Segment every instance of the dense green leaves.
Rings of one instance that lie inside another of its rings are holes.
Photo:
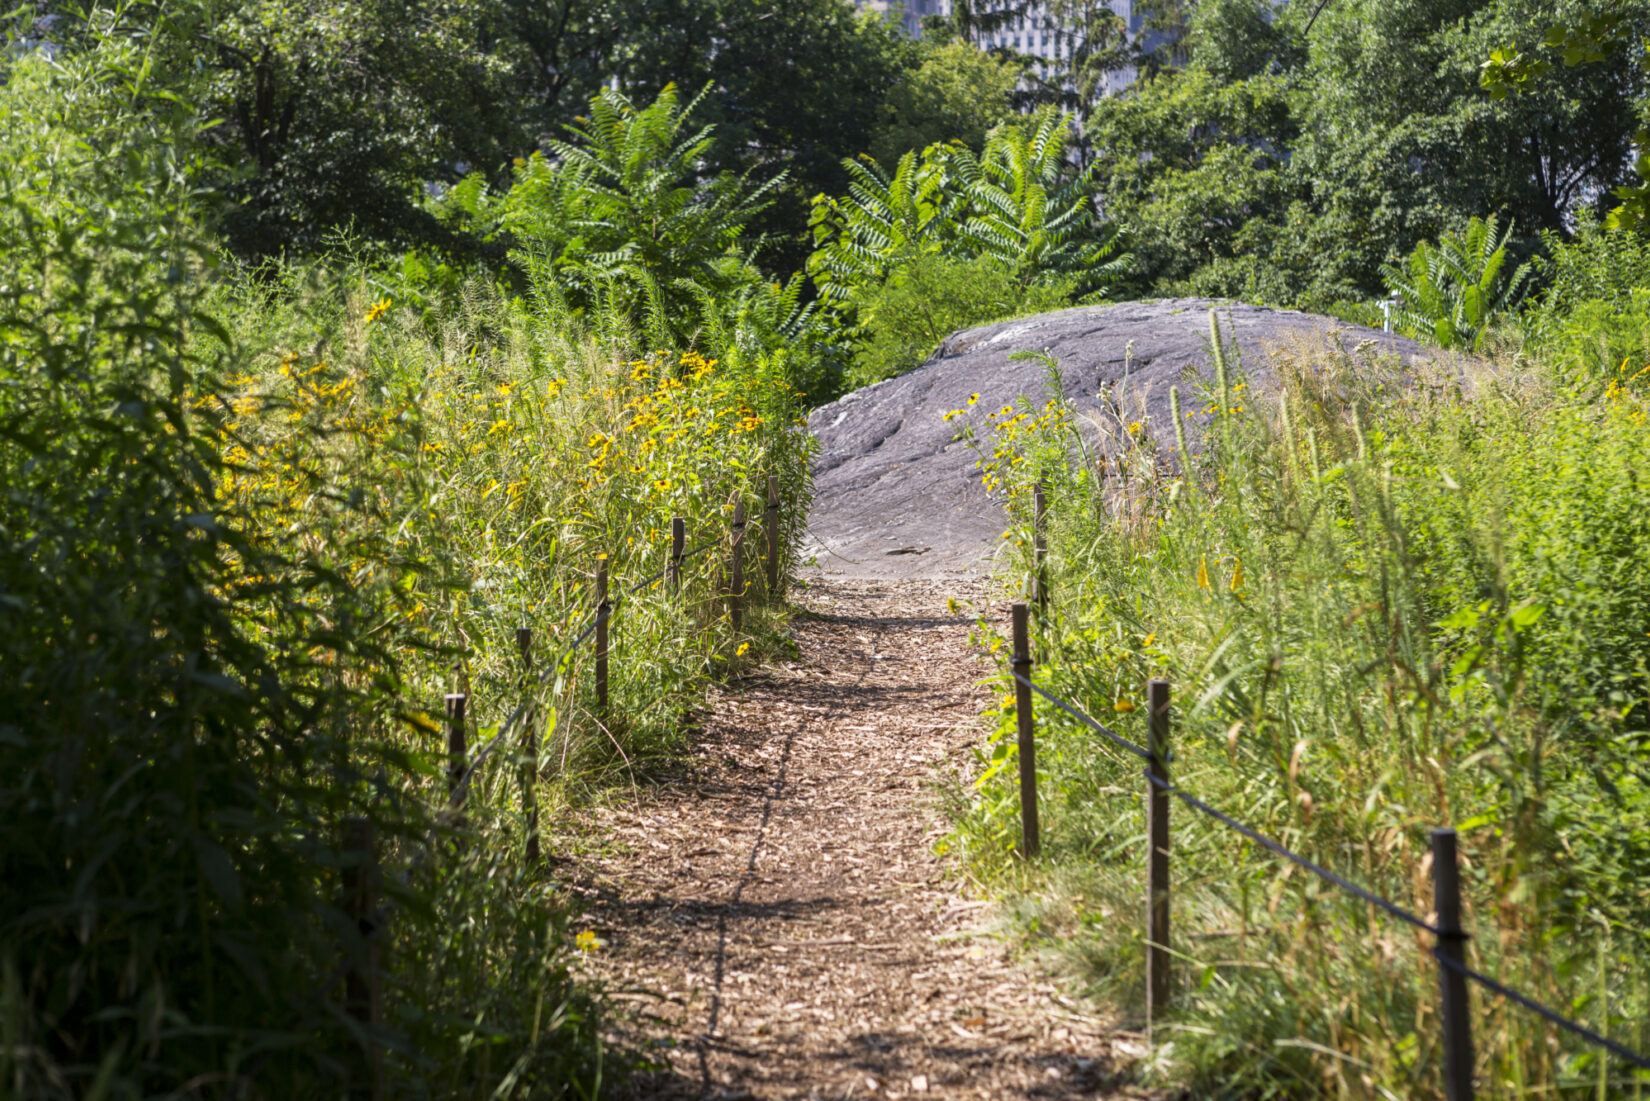
[[[1117,280],[1125,265],[1114,253],[1114,232],[1096,214],[1094,169],[1074,169],[1069,156],[1072,119],[1047,111],[1024,123],[1004,123],[991,133],[980,155],[962,145],[936,146],[904,155],[890,175],[870,161],[843,163],[854,179],[845,198],[816,197],[813,220],[817,248],[809,264],[827,297],[840,298],[860,283],[885,279],[906,256],[924,251],[962,258],[991,256],[1022,283],[1068,280],[1096,293]]]
[[[883,116],[873,132],[868,152],[885,168],[891,170],[905,153],[934,145],[957,141],[977,151],[983,147],[989,132],[1012,115],[1011,96],[1020,78],[1017,66],[964,44],[955,42],[924,51],[921,66],[905,75],[888,94]]]
[[[1324,5],[1307,35],[1308,9],[1227,0],[1197,4],[1189,21],[1190,68],[1162,73],[1094,107],[1088,129],[1108,209],[1136,243],[1143,285],[1241,295],[1291,303],[1374,296],[1381,290],[1380,268],[1401,260],[1418,242],[1464,226],[1468,218],[1496,211],[1529,233],[1559,229],[1606,204],[1611,189],[1630,181],[1638,65],[1625,51],[1592,66],[1557,68],[1526,95],[1493,100],[1479,86],[1480,67],[1489,50],[1511,41],[1536,46],[1552,17],[1510,0],[1440,0],[1398,5],[1356,1]],[[1636,27],[1647,19],[1641,4],[1601,3],[1571,5],[1576,18],[1616,8]]]
[[[966,148],[953,151],[946,166],[967,202],[968,215],[962,225],[960,241],[963,252],[991,256],[1023,283],[1069,278],[1079,294],[1102,293],[1128,269],[1125,257],[1115,256],[1116,230],[1100,221],[1094,207],[1094,166],[1073,172],[1068,161],[1069,119],[1047,111],[1027,124],[1005,125],[992,134],[978,160]]]
[[[522,169],[517,183],[499,204],[498,223],[522,243],[517,256],[545,293],[564,295],[576,308],[587,309],[602,295],[616,290],[636,303],[626,311],[659,343],[670,344],[693,334],[677,332],[702,294],[714,297],[730,292],[745,279],[743,259],[736,251],[749,221],[763,209],[784,176],[759,184],[726,173],[702,182],[698,170],[713,141],[713,127],[689,123],[704,94],[683,106],[674,87],[668,85],[653,104],[639,109],[618,92],[604,90],[591,102],[589,118],[570,129],[571,141],[551,140],[554,160],[537,155]]]
[[[1526,291],[1531,272],[1528,264],[1517,265],[1507,249],[1514,228],[1510,223],[1501,231],[1493,214],[1486,219],[1472,218],[1461,234],[1445,234],[1437,243],[1420,242],[1403,265],[1382,268],[1389,288],[1397,298],[1397,324],[1401,331],[1444,348],[1479,349],[1488,325],[1495,316],[1516,309]]]

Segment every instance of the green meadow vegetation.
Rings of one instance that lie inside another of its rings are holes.
[[[1285,401],[1250,394],[1234,347],[1226,386],[1180,395],[1208,433],[1190,447],[1175,426],[1120,420],[1106,480],[1062,401],[972,421],[993,483],[1023,527],[1029,483],[1046,471],[1055,504],[1055,604],[1038,629],[1041,678],[1124,724],[1146,675],[1175,681],[1180,782],[1338,869],[1425,910],[1424,828],[1453,822],[1466,839],[1475,961],[1615,1036],[1646,1043],[1646,623],[1650,254],[1643,235],[1644,5],[1636,1],[1154,2],[1140,36],[1088,2],[1056,0],[1074,60],[1064,75],[982,43],[1019,15],[963,3],[915,40],[842,0],[366,0],[345,4],[33,0],[0,17],[0,1094],[15,1097],[600,1097],[644,1060],[604,1046],[605,998],[579,969],[594,943],[564,888],[566,853],[529,864],[532,814],[547,825],[672,760],[710,684],[786,645],[783,603],[753,600],[737,637],[721,598],[733,505],[759,514],[769,474],[782,486],[781,566],[793,572],[810,494],[807,409],[918,364],[954,329],[1067,305],[1181,293],[1228,295],[1371,322],[1393,294],[1398,327],[1428,343],[1473,353],[1467,384],[1298,353],[1282,365]],[[1413,941],[1182,814],[1176,824],[1183,981],[1172,1032],[1144,1073],[1223,1096],[1426,1097],[1437,1091],[1430,973]],[[1058,723],[1048,731],[1049,859],[1029,869],[1013,855],[1011,750],[999,731],[950,842],[985,888],[1008,895],[1031,940],[1060,946],[1074,983],[1129,1005],[1138,997],[1139,784],[1129,763]],[[1479,1000],[1480,1076],[1502,1094],[1626,1097],[1641,1085],[1510,1008]],[[574,648],[603,561],[617,593],[611,708],[597,713],[589,647]],[[460,816],[450,810],[444,695],[466,692],[469,746],[485,753]],[[368,822],[377,834],[383,906],[364,927],[343,903],[363,867],[342,840]],[[678,514],[694,547],[679,594],[658,583]],[[374,958],[383,1012],[366,1025],[346,976]],[[536,773],[510,716],[528,702]],[[1118,97],[1096,91],[1126,64],[1140,77]],[[531,677],[516,650],[520,627],[534,631]]]
[[[1419,914],[1432,911],[1427,832],[1438,825],[1460,830],[1473,966],[1640,1051],[1650,1036],[1650,898],[1642,888],[1650,835],[1650,632],[1650,340],[1635,288],[1609,296],[1611,274],[1640,253],[1633,238],[1596,236],[1554,248],[1549,296],[1492,333],[1499,355],[1419,370],[1302,347],[1272,357],[1279,393],[1252,393],[1238,348],[1211,311],[1209,343],[1222,359],[1215,383],[1191,375],[1175,395],[1181,423],[1162,424],[1126,411],[1082,425],[1067,398],[993,411],[959,410],[1014,524],[1003,562],[1012,585],[1030,584],[1032,488],[1041,480],[1050,498],[1050,605],[1033,630],[1037,682],[1138,742],[1147,742],[1143,685],[1152,676],[1172,682],[1175,784],[1267,835]],[[1428,938],[1287,864],[1213,820],[1174,805],[1174,943],[1180,984],[1154,1053],[1154,1072],[1210,1096],[1442,1097],[1435,976]],[[1143,1000],[1145,823],[1142,763],[1046,707],[1038,707],[1045,858],[1030,868],[1020,861],[1014,695],[1006,694],[951,845],[1011,899],[1015,925],[1085,987],[1138,1012]],[[1505,1000],[1476,991],[1474,1035],[1480,1087],[1493,1096],[1635,1097],[1645,1079]],[[984,636],[1006,664],[1004,624],[982,623]]]

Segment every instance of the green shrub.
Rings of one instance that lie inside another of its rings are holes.
[[[1574,240],[1567,242],[1550,233],[1543,237],[1549,255],[1537,259],[1538,274],[1549,283],[1539,301],[1526,310],[1521,320],[1530,351],[1571,380],[1600,387],[1619,377],[1624,366],[1636,367],[1650,361],[1650,246],[1640,233],[1602,230],[1596,223],[1584,222]]]
[[[1022,315],[1057,309],[1070,304],[1070,285],[1022,284],[1010,269],[989,255],[965,260],[926,251],[898,265],[886,281],[858,286],[850,300],[860,321],[860,335],[847,379],[849,387],[862,386],[909,371],[927,359],[947,336],[958,330]]]
[[[1498,237],[1498,218],[1492,214],[1486,219],[1472,218],[1461,234],[1445,234],[1435,243],[1419,242],[1402,266],[1384,265],[1381,270],[1389,291],[1399,299],[1394,327],[1407,335],[1447,348],[1479,349],[1488,326],[1497,315],[1514,311],[1523,299],[1531,273],[1528,263],[1513,267],[1508,245],[1514,228],[1511,222]]]
[[[905,154],[889,174],[868,158],[843,162],[853,179],[846,197],[817,197],[812,218],[817,248],[809,260],[810,273],[828,300],[841,302],[864,284],[882,281],[916,252],[937,251],[957,260],[991,256],[1023,284],[1064,284],[1082,294],[1098,298],[1122,277],[1128,265],[1113,228],[1096,211],[1093,169],[1074,170],[1068,155],[1073,138],[1071,118],[1046,111],[1025,123],[1004,123],[991,132],[980,155],[957,143]]]
[[[716,361],[691,351],[624,358],[633,331],[621,311],[588,322],[549,289],[525,301],[492,278],[334,256],[312,266],[219,267],[186,183],[199,120],[175,99],[132,105],[143,62],[111,45],[54,64],[28,57],[9,66],[0,102],[0,522],[0,812],[0,1081],[16,1096],[343,1096],[377,1090],[388,1096],[590,1096],[629,1064],[602,1051],[600,995],[574,978],[567,898],[524,859],[526,787],[547,811],[678,749],[682,712],[745,653],[711,610],[716,557],[695,558],[678,601],[653,588],[629,597],[614,635],[613,714],[595,721],[587,648],[562,655],[591,603],[589,573],[605,552],[618,589],[663,566],[672,513],[687,516],[695,541],[723,533],[734,493],[760,500],[756,474],[775,473],[790,501],[809,493],[787,343],[746,341],[736,309],[770,320],[797,305],[795,292],[725,304],[705,338],[730,342]],[[386,1009],[375,1030],[356,1023],[344,974],[368,954],[364,930],[340,904],[350,857],[339,838],[355,817],[377,826],[386,899],[372,922]],[[448,816],[440,696],[468,690],[471,745],[489,751],[460,822]],[[524,696],[532,696],[543,775],[524,776],[516,735],[497,741]],[[542,680],[524,685],[514,631],[534,627]],[[790,509],[782,533],[788,566],[805,510]],[[768,605],[749,619],[757,644],[783,613]]]

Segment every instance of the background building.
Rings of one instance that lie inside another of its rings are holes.
[[[903,22],[906,33],[914,37],[920,32],[922,17],[929,15],[949,16],[951,9],[951,0],[904,0],[903,5],[896,0],[853,0],[857,5],[870,10],[887,13],[898,8],[903,8]]]
[[[1037,58],[1045,76],[1059,73],[1071,49],[1070,36],[1054,17],[1042,5],[1033,3],[1025,14],[985,36],[979,43],[982,49],[1000,48]],[[853,0],[860,7],[885,13],[903,9],[903,26],[908,35],[920,34],[922,17],[931,15],[950,16],[953,0],[880,0]],[[1131,38],[1137,38],[1144,29],[1144,16],[1134,10],[1134,0],[1109,0],[1110,7],[1124,20]],[[1136,68],[1129,66],[1107,75],[1106,90],[1109,95],[1119,92],[1134,81]],[[978,6],[985,10],[1000,9],[1007,4],[986,0]]]

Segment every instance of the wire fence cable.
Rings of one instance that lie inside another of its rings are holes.
[[[1150,760],[1151,755],[1148,750],[1118,735],[1075,707],[1054,696],[1017,672],[1011,672],[1014,679],[1025,685],[1044,699],[1054,705],[1085,726],[1109,739],[1120,747],[1134,754],[1144,760]]]
[[[1150,784],[1174,796],[1187,805],[1231,828],[1257,844],[1399,920],[1439,937],[1444,935],[1442,930],[1413,913],[1296,853],[1148,771],[1144,774]],[[1640,1054],[1456,961],[1434,947],[1431,953],[1443,966],[1534,1013],[1556,1026],[1604,1049],[1639,1068],[1650,1070],[1650,1058]],[[1107,737],[1120,746],[1145,759],[1151,758],[1146,750],[1114,733],[1074,706],[1042,689],[1015,671],[1011,676],[1087,727]]]
[[[1435,948],[1432,954],[1442,965],[1481,985],[1492,992],[1508,999],[1545,1019],[1551,1023],[1606,1049],[1626,1061],[1644,1069],[1650,1070],[1650,1058],[1637,1053],[1578,1023],[1563,1016],[1557,1012],[1450,958]]]
[[[537,679],[537,684],[543,686],[554,672],[561,668],[566,660],[593,635],[601,623],[611,618],[624,598],[636,594],[663,579],[668,572],[668,567],[632,586],[609,602],[605,608],[598,609],[578,636],[560,652],[554,662],[547,663]],[[450,799],[455,802],[467,792],[471,778],[489,758],[493,751],[526,715],[532,705],[523,700],[509,716],[496,734],[466,768],[450,794]],[[681,560],[687,560],[715,548],[721,542],[717,539],[682,553]]]

